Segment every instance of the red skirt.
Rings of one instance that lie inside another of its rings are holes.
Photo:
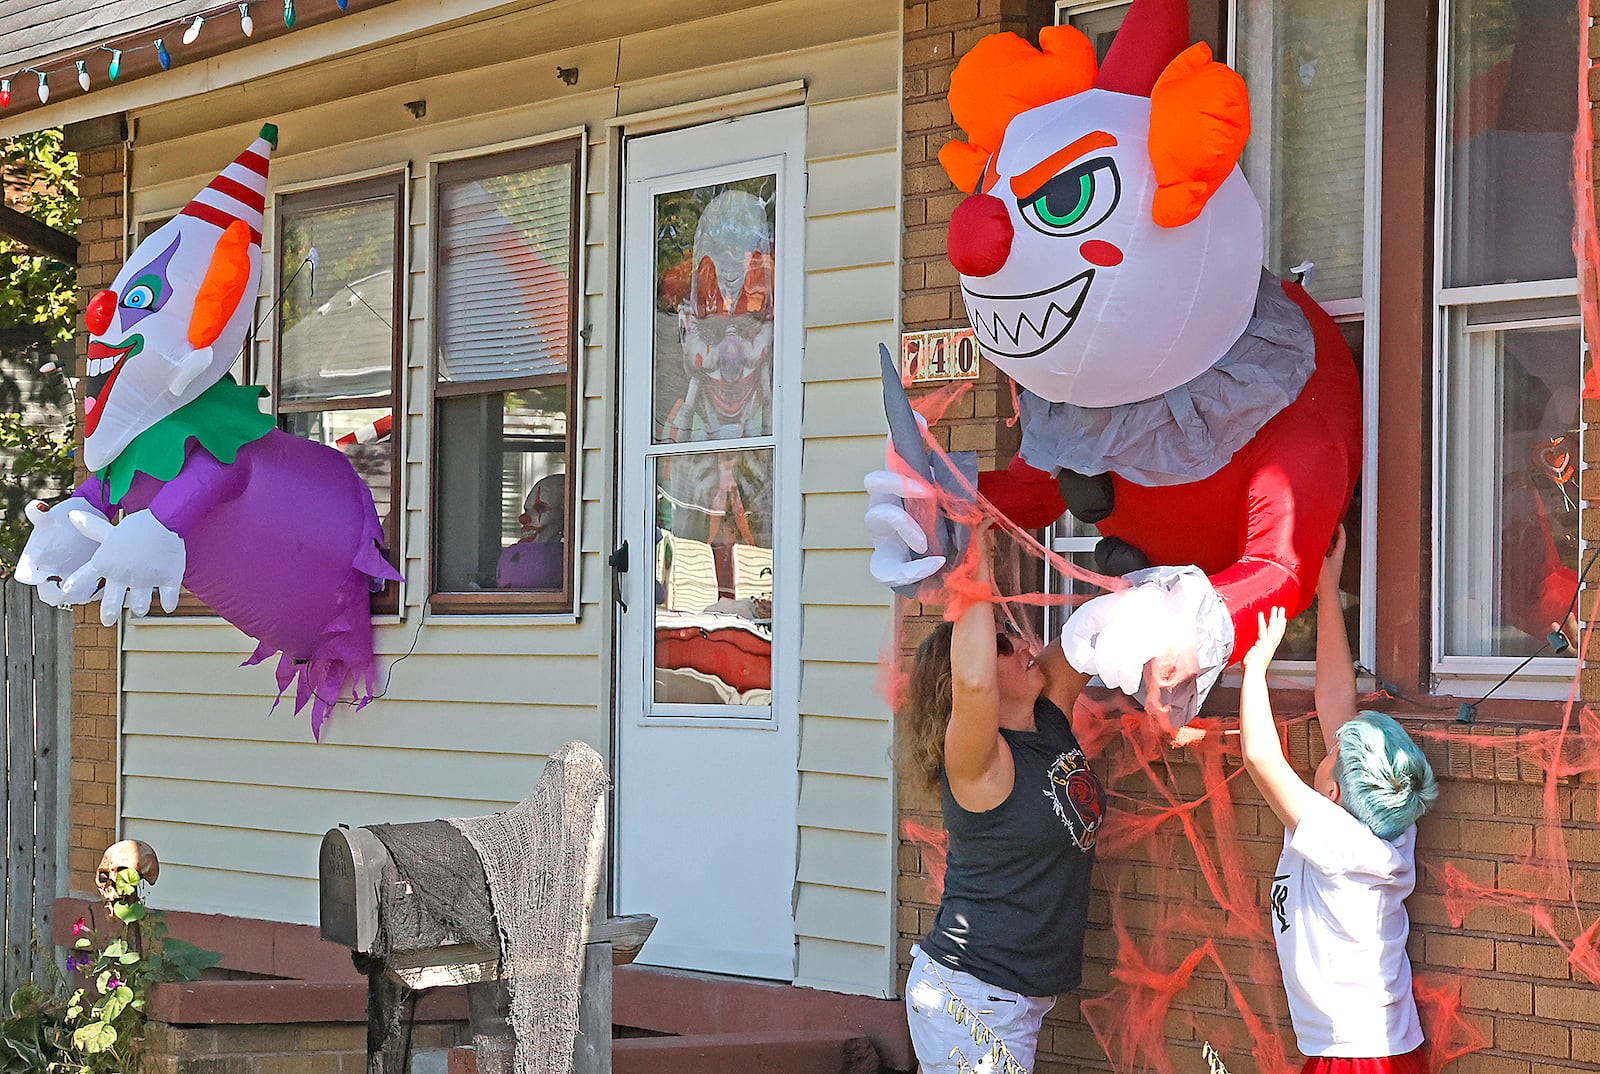
[[[1307,1059],[1300,1074],[1426,1074],[1427,1069],[1421,1046],[1411,1052],[1400,1056],[1367,1058],[1335,1057],[1315,1057]]]

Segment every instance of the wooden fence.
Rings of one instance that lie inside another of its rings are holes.
[[[48,970],[40,952],[49,948],[51,901],[64,892],[67,831],[68,758],[71,667],[71,613],[41,603],[34,589],[8,577],[0,588],[0,653],[5,685],[0,700],[0,723],[4,729],[4,765],[0,775],[0,826],[5,838],[3,909],[4,941],[0,949],[0,986],[7,997],[18,984],[30,978],[43,981]]]

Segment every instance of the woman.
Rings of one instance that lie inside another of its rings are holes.
[[[940,791],[949,845],[944,890],[935,923],[914,954],[906,992],[911,1036],[924,1074],[980,1069],[1000,1074],[1028,1074],[1033,1065],[1041,1021],[1058,995],[1079,985],[1096,835],[1103,815],[1104,794],[1070,728],[1068,716],[1087,678],[1070,668],[1057,644],[1037,656],[1014,635],[996,630],[995,609],[986,601],[969,606],[954,623],[941,623],[918,650],[902,725],[901,753],[908,777]],[[987,524],[974,535],[979,585],[992,588]]]

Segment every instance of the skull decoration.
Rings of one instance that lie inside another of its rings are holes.
[[[153,848],[143,842],[135,840],[123,840],[107,848],[98,864],[95,875],[97,891],[108,905],[116,900],[117,894],[114,879],[118,872],[125,869],[135,869],[145,882],[153,885],[159,877],[159,860]]]

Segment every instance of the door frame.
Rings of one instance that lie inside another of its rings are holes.
[[[794,888],[798,886],[799,710],[802,614],[800,601],[802,557],[801,422],[805,335],[806,113],[802,86],[783,86],[741,102],[754,109],[729,118],[713,101],[686,110],[680,123],[666,123],[654,112],[636,127],[618,120],[609,125],[619,134],[613,145],[616,225],[611,278],[616,281],[612,511],[613,549],[630,539],[630,570],[621,578],[622,596],[633,614],[612,603],[610,679],[614,780],[609,871],[614,908],[619,892],[626,726],[641,723],[651,649],[642,639],[629,643],[628,631],[642,629],[635,618],[640,606],[653,606],[654,547],[642,547],[656,510],[649,492],[649,463],[628,453],[649,435],[630,431],[629,421],[643,420],[636,407],[650,408],[651,353],[645,352],[630,363],[628,265],[628,204],[633,183],[629,171],[630,142],[657,134],[699,135],[721,151],[701,166],[649,176],[651,192],[743,178],[768,165],[778,174],[779,206],[773,241],[780,254],[774,276],[775,318],[772,375],[774,606],[772,703],[768,717],[656,715],[650,726],[781,732],[793,745],[786,771],[779,773],[784,812],[794,821],[784,841],[792,847],[791,928]],[[766,128],[781,151],[771,153],[746,151],[729,127],[749,122],[789,125]],[[732,449],[749,441],[707,442],[706,450]],[[634,688],[623,680],[631,674],[643,685]]]

